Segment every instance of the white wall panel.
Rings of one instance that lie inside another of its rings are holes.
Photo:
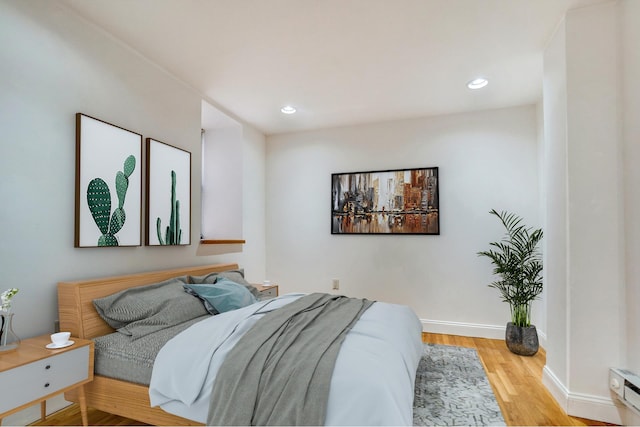
[[[331,279],[339,278],[341,293],[410,305],[422,319],[439,322],[496,326],[503,327],[510,318],[508,305],[502,302],[497,291],[487,286],[492,280],[490,261],[475,254],[488,248],[489,241],[499,240],[504,232],[500,223],[488,213],[491,208],[516,212],[531,226],[540,226],[539,212],[537,128],[535,105],[494,111],[401,121],[272,136],[267,138],[267,271],[271,280],[280,283],[282,291],[331,291]],[[330,233],[331,173],[409,168],[438,165],[440,180],[440,236],[334,235]],[[545,332],[544,316],[536,305],[533,321]]]

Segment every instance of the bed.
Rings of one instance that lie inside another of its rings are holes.
[[[206,423],[210,398],[205,392],[211,388],[217,374],[213,367],[220,365],[239,339],[256,324],[265,323],[272,313],[294,305],[308,296],[300,294],[290,294],[214,316],[205,315],[180,324],[176,329],[166,328],[150,333],[149,338],[161,334],[159,349],[150,356],[153,360],[153,369],[147,372],[134,363],[117,378],[100,374],[99,368],[109,365],[97,358],[95,380],[84,387],[88,407],[155,425],[201,425]],[[410,424],[415,372],[422,352],[420,322],[409,308],[392,304],[376,303],[363,312],[346,336],[337,357],[329,391],[326,424]],[[93,302],[127,289],[157,283],[184,276],[201,276],[238,270],[238,264],[218,264],[150,272],[124,276],[58,283],[58,297],[60,328],[80,338],[94,339],[97,349],[131,349],[135,347],[103,319]],[[204,330],[243,330],[237,338],[227,334],[223,344],[216,343],[215,350],[195,352],[195,347],[203,347],[205,341],[216,341],[215,334]],[[188,377],[201,379],[187,382],[188,389],[173,389],[174,382]],[[65,393],[67,400],[78,401],[77,393]],[[141,349],[150,347],[141,337],[137,342]],[[193,369],[196,365],[205,367],[202,375]],[[380,358],[386,353],[390,354],[392,363]],[[182,397],[189,394],[193,396],[189,400]]]

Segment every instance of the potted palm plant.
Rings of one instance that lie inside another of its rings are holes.
[[[499,213],[492,209],[489,213],[499,218],[506,230],[505,236],[499,242],[490,242],[490,250],[478,252],[478,256],[486,256],[490,259],[494,267],[493,273],[500,278],[487,286],[500,290],[503,301],[509,303],[511,314],[511,322],[508,322],[505,339],[508,347],[512,352],[520,355],[531,356],[537,352],[539,347],[538,335],[535,326],[531,324],[531,304],[543,291],[541,255],[537,247],[543,236],[543,230],[529,228],[522,224],[523,220],[517,215],[503,211]]]

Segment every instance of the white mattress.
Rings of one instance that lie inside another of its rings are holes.
[[[422,353],[421,324],[414,312],[407,306],[376,302],[365,312],[347,335],[339,353],[331,381],[326,419],[326,425],[412,425],[412,416],[415,374]],[[265,313],[299,298],[303,294],[289,294],[271,300],[260,302],[244,308],[214,316],[192,326],[169,341],[159,352],[154,365],[149,391],[152,406],[159,406],[167,412],[206,424],[210,397],[217,371],[230,349]]]

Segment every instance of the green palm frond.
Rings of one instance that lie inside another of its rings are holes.
[[[539,297],[543,289],[542,274],[542,261],[538,246],[543,237],[543,230],[525,227],[521,217],[505,211],[499,213],[493,208],[489,213],[499,218],[506,230],[505,236],[499,241],[489,243],[490,250],[478,252],[477,255],[488,257],[494,266],[493,273],[502,279],[487,285],[498,290],[502,296],[502,300],[510,305],[512,321],[516,326],[530,326],[531,302]]]

